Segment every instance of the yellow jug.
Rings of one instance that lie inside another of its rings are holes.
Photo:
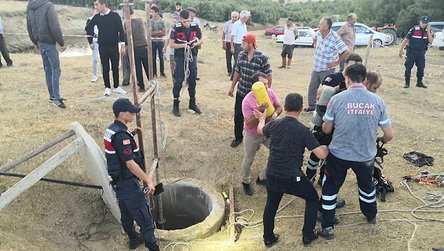
[[[266,117],[271,117],[275,111],[275,108],[272,103],[267,91],[264,83],[259,81],[252,85],[252,90],[257,100],[257,102],[259,105],[263,103],[267,103],[268,105],[266,112]]]

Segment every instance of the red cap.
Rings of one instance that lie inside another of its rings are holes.
[[[252,43],[254,47],[258,47],[257,44],[256,40],[256,36],[252,33],[248,33],[243,37],[243,41],[244,41],[248,43]]]

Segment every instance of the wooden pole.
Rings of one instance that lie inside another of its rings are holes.
[[[76,134],[73,130],[71,130],[59,136],[44,145],[43,145],[29,153],[21,157],[10,163],[2,165],[0,168],[0,171],[6,172],[24,162],[32,158],[46,150],[60,142]]]

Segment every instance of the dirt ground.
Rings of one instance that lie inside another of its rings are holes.
[[[429,89],[403,88],[403,61],[397,57],[398,46],[371,50],[367,68],[381,72],[384,82],[378,93],[386,102],[395,132],[395,139],[386,146],[389,151],[384,163],[384,174],[393,181],[395,192],[388,195],[387,202],[378,202],[378,224],[370,226],[359,212],[356,179],[351,172],[339,194],[347,200],[346,207],[337,211],[343,221],[336,227],[336,239],[329,241],[320,238],[306,249],[319,250],[427,250],[444,246],[442,205],[433,213],[418,213],[420,217],[437,219],[442,221],[416,220],[409,211],[424,204],[418,199],[413,197],[407,188],[399,184],[403,176],[426,170],[432,173],[443,173],[444,130],[441,124],[444,117],[444,92],[441,87],[444,74],[444,53],[433,48],[427,53],[426,75],[424,81]],[[172,116],[172,85],[168,63],[166,62],[167,79],[156,79],[160,84],[158,134],[160,143],[165,142],[165,147],[160,147],[160,176],[167,180],[177,177],[192,177],[212,184],[218,192],[227,191],[230,183],[234,185],[237,211],[252,209],[255,213],[249,222],[261,221],[266,198],[266,188],[254,186],[254,196],[248,197],[243,194],[240,181],[240,168],[243,156],[243,146],[233,149],[229,145],[233,137],[233,113],[234,99],[226,95],[230,82],[226,74],[224,53],[220,44],[220,33],[205,32],[206,41],[199,55],[199,76],[201,80],[197,82],[197,102],[204,113],[200,116],[185,112],[188,96],[186,89],[182,94],[181,104],[182,118]],[[61,95],[66,99],[67,110],[60,109],[49,103],[41,60],[39,54],[11,54],[15,67],[0,69],[0,166],[16,159],[68,130],[71,122],[79,121],[102,148],[102,132],[113,119],[111,105],[117,96],[103,97],[103,82],[91,83],[90,57],[62,57]],[[86,188],[77,188],[39,182],[2,210],[0,214],[0,250],[126,250],[127,238],[121,234],[119,225],[102,202],[99,191]],[[273,88],[282,101],[289,92],[300,92],[305,99],[312,67],[313,48],[296,48],[292,69],[279,69],[281,46],[263,35],[263,31],[256,31],[260,50],[269,56],[273,70]],[[226,227],[207,239],[190,241],[187,245],[179,245],[173,250],[263,250],[262,235],[263,227],[244,227],[237,242],[231,243]],[[275,231],[281,235],[280,242],[270,250],[302,250],[301,234],[304,205],[303,200],[295,199],[279,213]],[[51,178],[91,183],[79,154],[75,154],[47,176]],[[403,159],[402,154],[415,150],[435,157],[435,166],[418,169]],[[12,170],[18,173],[29,173],[62,148],[67,142],[53,148]],[[151,124],[149,108],[146,104],[142,113],[145,130],[144,139],[147,156],[152,156]],[[429,193],[444,195],[443,187],[410,183],[410,187],[415,195],[423,198]],[[267,160],[267,150],[261,148],[252,167],[254,179]],[[17,182],[18,178],[0,177],[0,194]],[[299,119],[308,126],[311,115],[304,113]],[[284,196],[281,206],[290,201],[292,196]],[[358,48],[356,52],[365,56],[365,48]],[[166,247],[170,242],[161,241],[161,246]],[[172,250],[172,244],[165,250]]]

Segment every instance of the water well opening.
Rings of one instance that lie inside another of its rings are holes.
[[[162,229],[165,230],[172,230],[183,229],[199,223],[205,220],[205,219],[210,213],[212,209],[212,202],[210,196],[203,191],[198,187],[192,186],[188,184],[178,183],[166,184],[164,187],[165,191],[161,194],[163,206],[163,216],[166,221]],[[153,209],[153,217],[156,222],[158,222],[158,211]]]

